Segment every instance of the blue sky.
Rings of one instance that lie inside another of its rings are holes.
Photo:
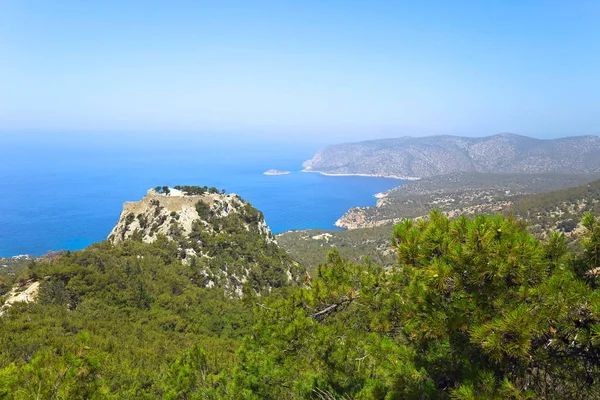
[[[475,136],[511,132],[538,137],[554,137],[600,133],[600,1],[361,1],[78,1],[0,0],[0,136],[18,132],[189,132],[238,134],[273,138],[288,137],[311,138],[330,142],[407,135],[449,134]]]

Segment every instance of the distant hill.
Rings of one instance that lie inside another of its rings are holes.
[[[350,143],[330,146],[319,151],[314,157],[303,164],[305,171],[329,174],[355,174],[402,178],[406,179],[427,177],[459,172],[514,173],[600,173],[600,137],[594,136],[571,137],[549,140],[536,139],[513,134],[499,134],[493,136],[478,138],[452,136],[406,137]]]
[[[560,189],[574,187],[600,178],[600,174],[500,174],[469,172],[463,172],[440,176],[428,177],[421,180],[407,183],[388,191],[377,202],[376,207],[354,207],[347,211],[335,224],[339,227],[353,229],[397,223],[405,218],[413,218],[426,215],[435,207],[452,216],[463,214],[470,215],[499,213],[523,195],[547,192]]]
[[[532,194],[516,199],[505,212],[525,221],[528,225],[528,231],[543,238],[548,232],[561,231],[567,234],[577,233],[577,227],[585,212],[590,212],[595,215],[600,215],[600,179],[579,186],[543,193]]]
[[[513,215],[526,222],[530,233],[542,238],[549,232],[557,230],[570,234],[575,230],[584,213],[588,211],[598,215],[600,211],[600,180],[591,180],[592,175],[514,175],[463,173],[437,177],[426,178],[416,182],[412,182],[386,192],[386,196],[379,200],[376,207],[356,207],[351,209],[336,223],[338,226],[361,231],[349,237],[371,236],[365,228],[380,227],[397,223],[406,218],[418,218],[426,216],[435,208],[452,218],[462,215],[493,214]],[[295,250],[285,241],[287,251],[294,254]],[[335,243],[338,238],[330,238],[330,242]]]

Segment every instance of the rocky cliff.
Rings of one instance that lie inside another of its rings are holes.
[[[277,246],[274,236],[266,224],[262,213],[235,194],[208,193],[189,195],[179,190],[170,188],[166,194],[150,189],[142,201],[125,203],[119,220],[108,237],[109,241],[116,245],[128,240],[139,240],[150,243],[163,238],[177,243],[179,247],[179,255],[185,264],[198,269],[207,287],[222,286],[229,295],[241,296],[245,285],[259,293],[300,280],[304,272],[298,264],[292,261],[288,255]]]
[[[547,140],[536,139],[512,134],[500,134],[481,138],[471,138],[454,136],[408,137],[352,143],[330,146],[318,152],[314,157],[303,164],[305,171],[329,174],[351,174],[381,176],[408,179],[421,178],[459,172],[516,173],[593,173],[600,172],[600,138],[596,136],[586,136]]]
[[[150,189],[142,200],[135,202],[125,202],[119,220],[109,235],[108,239],[115,244],[132,237],[136,237],[146,242],[153,242],[161,234],[166,235],[169,239],[187,237],[192,233],[195,223],[203,225],[209,231],[213,230],[208,220],[213,220],[228,217],[231,213],[243,216],[250,212],[261,215],[254,221],[257,228],[267,241],[271,242],[275,240],[261,213],[235,194],[206,193],[201,195],[188,195],[179,190],[170,189],[169,194],[157,193],[154,189]],[[199,210],[203,215],[199,215]]]

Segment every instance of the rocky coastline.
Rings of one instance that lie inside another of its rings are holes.
[[[326,176],[355,176],[368,177],[385,178],[412,181],[419,180],[422,178],[417,177],[403,176],[383,174],[376,174],[354,173],[330,173],[317,170],[311,170],[306,168],[300,171],[302,172],[317,173]]]

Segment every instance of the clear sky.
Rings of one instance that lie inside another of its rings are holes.
[[[330,142],[407,135],[448,134],[478,136],[509,132],[539,137],[600,134],[600,1],[510,1],[265,1],[162,1],[0,0],[0,135],[25,131],[64,131],[83,132],[136,131],[232,132],[251,135],[312,137]]]

